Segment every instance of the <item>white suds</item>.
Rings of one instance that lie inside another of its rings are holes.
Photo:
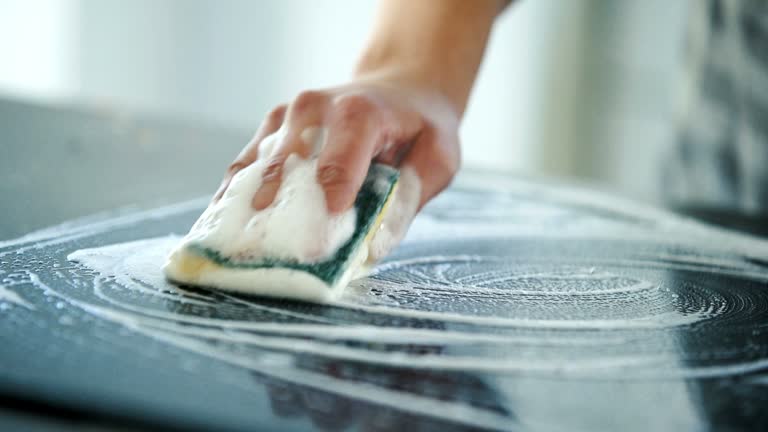
[[[0,285],[0,302],[7,302],[16,304],[25,307],[29,309],[34,310],[35,308],[32,304],[26,301],[17,293],[9,289],[2,285]]]
[[[257,212],[252,206],[252,199],[262,183],[262,175],[267,163],[263,160],[259,160],[236,174],[221,200],[209,206],[194,225],[179,247],[195,243],[202,247],[217,251],[224,256],[235,261],[249,262],[265,256],[283,259],[293,259],[303,262],[315,262],[332,256],[351,236],[355,230],[356,213],[354,208],[338,215],[329,214],[326,205],[324,192],[316,180],[317,160],[306,160],[291,154],[285,162],[281,185],[273,203],[266,209]]]
[[[370,261],[377,261],[383,258],[395,247],[399,244],[404,237],[418,209],[421,193],[421,183],[417,174],[411,167],[403,167],[400,171],[400,179],[389,209],[385,214],[382,222],[372,241],[369,249]]]

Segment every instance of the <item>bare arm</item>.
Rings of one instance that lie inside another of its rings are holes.
[[[459,114],[463,113],[478,69],[481,62],[493,22],[508,2],[503,0],[483,0],[477,1],[455,0],[384,0],[380,4],[373,33],[357,67],[356,77],[360,78],[381,76],[391,80],[398,80],[404,85],[437,91],[449,99]]]
[[[235,173],[259,159],[266,163],[261,187],[254,196],[253,207],[258,210],[270,206],[280,187],[284,162],[290,154],[318,158],[317,179],[324,191],[328,210],[335,213],[351,208],[372,160],[401,168],[401,182],[392,209],[384,219],[385,233],[374,238],[373,259],[382,257],[401,240],[418,209],[449,185],[461,162],[458,129],[494,20],[506,2],[502,0],[381,0],[372,34],[359,62],[352,80],[337,87],[302,92],[288,104],[279,106],[268,115],[254,137],[232,164],[215,199],[220,198]],[[327,129],[327,139],[317,155],[302,134],[307,128],[320,127]],[[280,138],[272,144],[259,149],[264,138],[274,134]]]

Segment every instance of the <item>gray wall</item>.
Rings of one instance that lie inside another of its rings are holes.
[[[26,1],[0,0],[0,92],[48,101],[57,100],[186,118],[249,130],[256,128],[264,112],[303,89],[331,85],[347,78],[368,32],[375,8],[375,0],[274,1],[224,0],[32,0]],[[519,0],[498,20],[462,130],[466,165],[529,175],[565,176],[595,182],[650,201],[656,198],[658,159],[672,138],[671,111],[676,86],[677,61],[685,28],[687,1],[644,0]]]

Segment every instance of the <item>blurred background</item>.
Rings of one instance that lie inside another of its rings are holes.
[[[222,1],[182,0],[0,0],[0,97],[49,104],[104,107],[237,129],[249,133],[256,128],[265,112],[303,89],[337,84],[347,78],[366,39],[376,4],[375,0],[271,1],[230,0]],[[462,129],[465,166],[534,176],[557,176],[589,181],[646,201],[659,200],[656,164],[672,141],[676,80],[680,70],[688,1],[655,0],[517,0],[498,21]],[[235,156],[228,148],[224,161]]]

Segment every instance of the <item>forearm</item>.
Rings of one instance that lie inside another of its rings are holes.
[[[481,0],[477,1],[457,0],[381,0],[373,33],[356,69],[356,77],[363,78],[380,75],[408,87],[415,87],[439,92],[449,100],[459,114],[463,113],[482,58],[494,19],[507,3],[503,0]]]

